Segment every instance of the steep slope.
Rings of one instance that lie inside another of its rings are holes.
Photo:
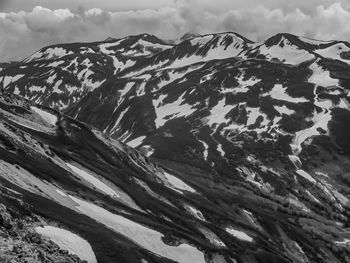
[[[165,43],[153,36],[146,34],[115,40],[110,38],[105,41],[90,43],[79,43],[55,45],[41,49],[23,61],[7,67],[0,74],[0,80],[4,89],[8,90],[38,103],[58,109],[63,109],[73,104],[86,94],[92,91],[100,86],[114,75],[123,70],[134,65],[137,61],[153,55],[172,46]]]
[[[229,176],[224,178],[191,166],[169,162],[162,162],[163,169],[134,150],[112,139],[105,139],[99,132],[89,130],[87,126],[55,111],[40,107],[13,95],[1,95],[0,100],[0,188],[0,201],[3,209],[2,218],[8,213],[16,215],[16,223],[9,226],[4,219],[0,220],[0,232],[20,224],[26,233],[16,241],[20,247],[27,247],[16,259],[28,254],[38,255],[35,262],[44,262],[48,258],[56,258],[63,254],[54,248],[43,253],[43,243],[51,240],[62,249],[90,262],[171,262],[262,262],[346,262],[350,251],[348,245],[349,235],[347,218],[349,210],[345,195],[349,194],[349,188],[338,186],[334,178],[323,175],[324,183],[313,184],[305,182],[302,188],[283,167],[273,171],[251,155]],[[275,178],[276,182],[288,182],[289,187],[271,193],[271,187],[257,181],[266,176]],[[2,247],[4,257],[13,257],[12,252]],[[338,162],[345,164],[346,158],[339,156]],[[8,244],[8,240],[0,237],[1,242]],[[79,259],[72,257],[63,262]],[[333,199],[327,200],[329,194]]]
[[[0,73],[0,83],[4,89],[29,99],[38,103],[58,109],[65,109],[80,100],[85,95],[94,90],[113,77],[119,78],[127,76],[134,77],[151,70],[163,67],[178,67],[204,61],[203,57],[207,60],[220,59],[238,55],[246,50],[250,41],[236,34],[229,33],[209,35],[185,41],[174,47],[153,36],[145,34],[123,38],[118,40],[108,39],[103,42],[64,44],[47,47],[40,50],[21,62],[7,68]]]
[[[98,87],[85,89],[77,88],[77,96],[64,91],[58,96],[56,92],[46,90],[30,97],[27,88],[18,87],[20,82],[27,83],[30,74],[5,86],[5,92],[18,94],[43,104],[65,109],[65,113],[78,121],[54,111],[38,107],[15,96],[3,97],[2,109],[3,123],[2,144],[3,176],[6,187],[26,195],[23,200],[31,206],[34,213],[51,226],[58,226],[80,236],[90,244],[99,262],[109,262],[118,258],[128,262],[168,262],[165,258],[180,262],[306,262],[349,262],[350,170],[350,95],[348,43],[336,41],[323,42],[285,34],[279,34],[262,43],[254,43],[237,34],[225,33],[194,37],[171,47],[154,38],[146,40],[158,50],[126,53],[133,49],[133,37],[122,40],[108,39],[115,47],[107,48],[134,63],[112,68]],[[38,70],[35,63],[47,63],[63,56],[67,64],[77,53],[63,55],[44,49],[42,53],[23,62],[20,66]],[[0,73],[5,81],[10,73],[17,77],[21,69],[10,67]],[[120,49],[115,41],[132,41]],[[87,226],[98,228],[101,234],[96,236]],[[92,131],[81,121],[102,132]],[[38,80],[38,86],[52,74]],[[85,75],[78,82],[77,87],[86,80]],[[103,55],[100,50],[95,56],[99,60]],[[145,35],[140,35],[137,39],[143,43]],[[101,71],[110,67],[100,64]],[[65,212],[58,215],[54,212],[60,209]],[[77,223],[72,223],[70,218],[77,218]],[[17,177],[8,176],[16,171]],[[17,172],[13,164],[20,166]],[[64,95],[68,98],[62,105]],[[46,211],[46,205],[53,208]]]
[[[280,148],[284,157],[292,154],[295,142],[299,147],[309,138],[315,135],[329,134],[328,125],[332,119],[332,111],[339,109],[349,109],[349,65],[339,61],[315,57],[300,64],[293,65],[262,59],[258,56],[245,59],[239,57],[203,62],[178,68],[163,68],[145,72],[136,77],[116,78],[112,80],[88,95],[67,111],[71,116],[95,126],[106,134],[135,146],[147,148],[154,157],[183,161],[211,163],[215,166],[218,162],[227,169],[236,158],[230,155],[238,148],[253,150],[246,145],[237,145],[238,141],[246,141],[244,137],[250,137],[255,148],[262,149],[262,158],[266,159],[268,154],[276,157],[276,149]],[[296,143],[294,137],[300,137]],[[303,131],[304,136],[298,135]],[[323,129],[323,133],[317,130]]]

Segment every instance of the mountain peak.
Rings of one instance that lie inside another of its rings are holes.
[[[117,39],[113,37],[109,37],[105,39],[104,42],[110,42],[118,40]]]
[[[180,39],[180,41],[184,41],[189,40],[194,38],[199,37],[202,35],[196,32],[188,32],[184,34]]]

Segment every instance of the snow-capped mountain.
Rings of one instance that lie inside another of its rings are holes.
[[[190,37],[178,44],[169,44],[153,36],[142,35],[93,43],[66,44],[44,48],[21,62],[6,67],[0,73],[4,91],[22,96],[32,102],[8,95],[2,97],[3,153],[4,181],[11,190],[31,193],[23,198],[45,222],[45,226],[58,227],[77,235],[89,244],[99,263],[120,257],[122,262],[232,262],[349,262],[350,170],[350,43],[338,41],[319,41],[287,34],[278,34],[261,43],[255,43],[234,32]],[[103,234],[96,236],[86,226],[99,227]],[[69,117],[56,111],[38,106],[34,102],[65,112]],[[68,219],[74,217],[84,224],[80,227]],[[43,235],[58,230],[39,228]],[[63,215],[53,213],[59,208],[64,210]],[[44,207],[50,204],[53,208],[46,213]],[[15,177],[7,176],[14,172],[21,174]],[[137,253],[127,253],[137,247]],[[110,247],[117,247],[113,254]]]
[[[5,89],[10,89],[12,93],[17,94],[36,102],[55,108],[63,109],[73,104],[79,100],[85,95],[99,87],[119,72],[124,70],[134,65],[137,61],[153,55],[172,46],[165,43],[153,36],[146,34],[116,40],[111,38],[101,42],[64,44],[47,47],[36,52],[21,62],[14,65],[3,70],[0,78],[2,84]]]
[[[301,147],[316,135],[330,135],[335,132],[331,125],[337,113],[348,112],[349,104],[348,74],[350,67],[343,55],[348,51],[345,47],[335,55],[328,51],[347,44],[314,42],[286,34],[279,34],[262,44],[254,44],[235,33],[204,36],[183,42],[177,46],[141,61],[92,92],[67,110],[68,114],[101,130],[105,134],[143,150],[150,156],[212,167],[224,167],[222,172],[232,172],[229,168],[237,162],[236,151],[244,151],[248,154],[254,148],[253,152],[265,160],[287,158],[296,152],[301,153]]]

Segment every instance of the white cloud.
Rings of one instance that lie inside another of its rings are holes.
[[[300,8],[294,9],[287,6],[280,8],[274,8],[275,0],[268,0],[265,6],[241,6],[235,9],[217,10],[209,9],[200,4],[199,0],[177,0],[175,6],[141,10],[110,12],[96,8],[85,11],[81,10],[74,12],[68,9],[57,9],[53,10],[41,7],[36,7],[29,12],[22,11],[18,12],[0,13],[0,60],[2,61],[22,59],[41,47],[57,43],[83,41],[91,41],[102,40],[110,36],[119,37],[147,32],[167,39],[176,38],[188,31],[196,31],[203,34],[215,32],[230,31],[237,32],[253,40],[261,40],[280,32],[287,32],[325,40],[331,39],[350,40],[350,11],[346,10],[346,5],[339,2],[334,4],[329,0],[319,0],[323,5],[316,5],[314,0],[308,1],[313,4],[313,8],[306,4],[307,1],[295,0],[300,3]],[[250,3],[254,0],[246,0]]]

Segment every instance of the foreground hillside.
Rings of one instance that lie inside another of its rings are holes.
[[[350,190],[345,185],[347,178],[343,178],[344,185],[340,187],[332,177],[320,172],[318,182],[310,182],[301,176],[291,174],[281,167],[277,170],[269,168],[251,156],[232,171],[232,175],[222,178],[194,167],[181,165],[172,162],[162,163],[162,168],[131,148],[112,139],[106,139],[98,132],[92,131],[85,125],[53,110],[45,109],[13,95],[1,95],[0,100],[0,203],[1,259],[19,263],[24,257],[29,262],[47,262],[48,258],[60,262],[79,262],[78,257],[89,262],[205,262],[348,262],[350,236],[348,226],[349,207],[347,196]],[[348,159],[339,155],[333,166],[341,163],[349,168]],[[274,178],[276,186],[262,183],[262,177]],[[61,250],[69,250],[68,255]]]

